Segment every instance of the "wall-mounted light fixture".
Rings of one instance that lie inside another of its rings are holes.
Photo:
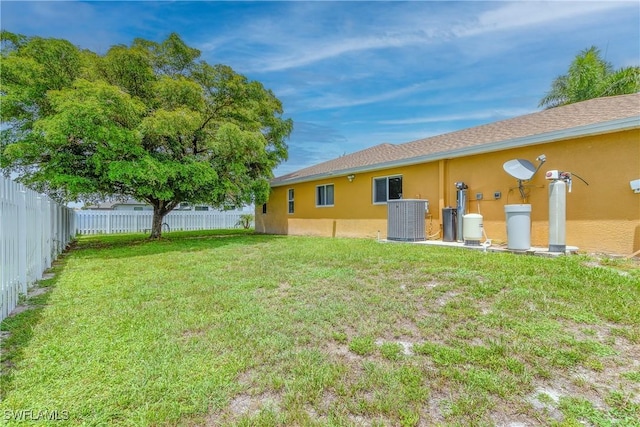
[[[355,175],[353,174],[351,174],[347,176],[347,179],[350,181],[348,182],[353,182],[354,178],[355,180]]]

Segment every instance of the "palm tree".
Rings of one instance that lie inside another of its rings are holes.
[[[600,50],[594,46],[580,52],[572,62],[567,73],[556,78],[552,83],[550,91],[542,98],[539,104],[540,107],[551,108],[599,97],[636,93],[640,91],[640,66],[625,67],[615,71],[611,64],[600,57]]]

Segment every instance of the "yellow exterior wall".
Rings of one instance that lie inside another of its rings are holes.
[[[455,181],[464,181],[468,186],[468,213],[482,213],[485,232],[496,243],[506,242],[504,205],[522,203],[516,180],[502,169],[503,163],[514,158],[526,159],[537,165],[534,159],[544,153],[547,161],[526,188],[529,197],[523,202],[532,204],[531,245],[544,247],[548,246],[548,187],[550,182],[543,177],[546,171],[556,169],[577,174],[588,182],[588,186],[574,176],[572,192],[567,194],[567,245],[579,247],[581,251],[629,254],[640,249],[640,195],[631,192],[629,181],[640,178],[640,129],[526,147],[357,174],[352,183],[343,175],[315,181],[273,188],[266,214],[262,214],[262,206],[256,206],[256,231],[264,233],[350,237],[386,237],[387,204],[377,205],[372,204],[373,178],[394,175],[403,175],[403,199],[429,199],[431,212],[426,221],[427,234],[439,232],[441,225],[441,209],[446,206],[456,207]],[[334,184],[334,207],[315,207],[316,185]],[[295,213],[287,214],[287,191],[290,187],[295,191]],[[476,193],[482,193],[482,200],[476,202]],[[496,191],[502,192],[499,199],[493,198]]]

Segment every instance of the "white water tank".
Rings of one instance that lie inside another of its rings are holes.
[[[530,249],[531,245],[531,204],[513,204],[504,206],[506,216],[507,234],[507,249],[511,250],[526,251]]]
[[[567,184],[562,180],[553,180],[549,185],[549,252],[558,252],[562,253],[566,251],[566,192]]]
[[[480,245],[480,242],[483,236],[483,216],[479,214],[472,213],[463,216],[463,239],[465,245]]]

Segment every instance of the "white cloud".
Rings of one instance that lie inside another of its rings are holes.
[[[266,60],[261,60],[259,64],[253,65],[262,71],[279,71],[303,66],[332,58],[354,52],[393,47],[402,47],[427,42],[430,40],[423,34],[415,33],[413,34],[393,34],[343,39],[317,42],[314,46],[307,45],[302,49],[296,46],[291,46],[295,51],[287,54],[269,58]]]
[[[458,5],[449,7],[444,2],[437,11],[428,2],[394,6],[371,3],[370,11],[360,8],[354,10],[363,14],[358,21],[354,16],[336,14],[335,10],[322,3],[305,4],[305,8],[294,3],[286,12],[296,13],[288,19],[281,20],[272,16],[246,21],[236,34],[242,34],[243,43],[263,43],[266,48],[260,56],[249,58],[246,66],[249,72],[273,72],[302,67],[342,56],[381,49],[431,45],[438,46],[458,38],[468,38],[490,33],[517,30],[561,22],[565,25],[585,15],[596,15],[606,11],[631,6],[634,2],[571,2],[567,1],[545,2],[528,2],[475,2],[466,10]],[[202,50],[212,50],[224,44],[239,42],[217,36],[202,44]],[[340,28],[331,32],[327,27]]]
[[[405,125],[416,124],[435,123],[448,122],[491,119],[494,120],[504,118],[508,118],[532,113],[537,110],[516,108],[508,110],[502,109],[493,109],[468,113],[451,114],[441,115],[431,115],[422,117],[394,120],[385,120],[377,123],[388,125]]]
[[[404,87],[398,89],[375,94],[370,96],[366,96],[362,97],[353,95],[349,97],[336,93],[329,94],[315,99],[307,105],[312,109],[317,110],[340,108],[344,108],[372,104],[399,98],[419,92],[424,85],[422,84],[415,84],[410,86]]]
[[[488,32],[503,31],[511,29],[522,29],[526,27],[537,26],[557,22],[569,23],[585,15],[594,15],[609,10],[632,6],[638,3],[628,2],[594,1],[549,1],[543,2],[521,1],[520,2],[498,3],[500,7],[481,13],[478,17],[477,22],[454,27],[453,31],[457,36],[464,37],[474,36]]]

